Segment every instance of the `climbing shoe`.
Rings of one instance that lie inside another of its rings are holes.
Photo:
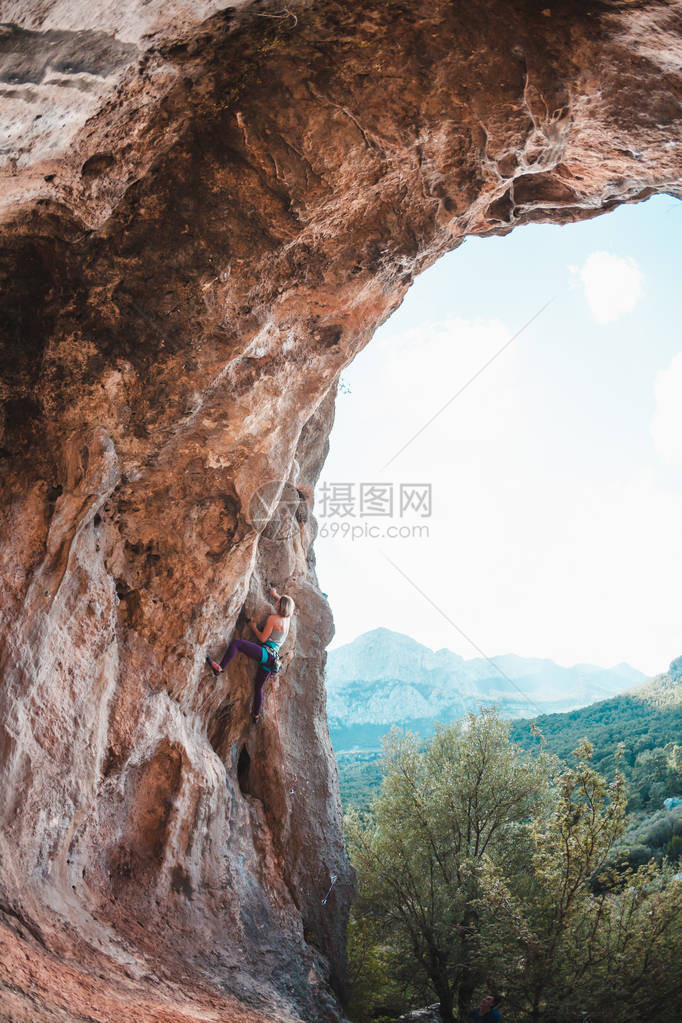
[[[206,661],[214,675],[217,677],[223,670],[219,664],[207,655]]]

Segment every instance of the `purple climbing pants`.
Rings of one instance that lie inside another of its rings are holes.
[[[252,713],[254,717],[259,715],[261,711],[263,686],[270,673],[262,662],[263,648],[260,644],[241,639],[232,639],[220,663],[221,668],[225,669],[239,651],[259,664],[256,675]]]

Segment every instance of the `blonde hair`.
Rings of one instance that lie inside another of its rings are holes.
[[[282,616],[286,617],[290,617],[293,613],[295,609],[295,604],[293,599],[288,596],[284,595],[280,598],[279,605],[279,611]]]

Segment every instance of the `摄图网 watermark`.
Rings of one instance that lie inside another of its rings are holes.
[[[346,521],[333,521],[329,523],[325,522],[319,527],[318,534],[319,538],[338,538],[354,540],[363,539],[400,539],[429,538],[430,534],[428,525],[413,525],[403,524],[399,526],[388,526],[382,527],[365,522],[361,523]]]
[[[362,482],[358,483],[340,482],[324,482],[318,487],[315,514],[318,519],[375,518],[404,518],[411,516],[422,518],[430,517],[432,512],[432,483],[388,483]]]
[[[266,540],[285,541],[307,520],[309,510],[313,512],[319,524],[318,536],[351,539],[388,539],[429,538],[429,527],[413,522],[432,517],[432,483],[321,482],[314,493],[309,487],[287,481],[273,480],[261,485],[253,494],[249,502],[249,519]],[[397,520],[399,524],[389,524],[389,520]]]

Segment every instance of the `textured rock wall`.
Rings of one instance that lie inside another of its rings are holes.
[[[669,2],[456,3],[434,0],[239,6],[59,0],[4,4],[0,34],[0,95],[8,138],[1,151],[0,544],[0,816],[0,1018],[24,1020],[338,1019],[344,982],[344,929],[354,881],[343,850],[337,780],[325,719],[323,670],[333,619],[315,578],[310,492],[324,459],[338,374],[401,300],[414,276],[470,234],[500,234],[529,221],[574,222],[660,191],[680,196],[681,5]],[[225,635],[249,635],[245,618],[267,613],[267,583],[285,587],[299,606],[284,673],[269,684],[262,723],[250,725],[252,665],[236,661],[217,682],[204,669],[205,652],[220,653]],[[333,872],[340,878],[326,906],[320,904]]]

